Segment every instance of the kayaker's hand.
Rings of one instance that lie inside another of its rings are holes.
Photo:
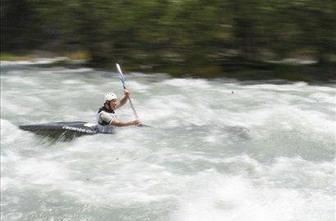
[[[135,126],[141,126],[142,124],[143,123],[139,120],[134,120],[133,123]]]
[[[131,93],[127,90],[129,89],[124,89],[124,96],[128,98],[130,94]]]

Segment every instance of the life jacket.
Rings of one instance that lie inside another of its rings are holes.
[[[103,121],[100,116],[100,113],[103,111],[109,114],[112,118],[116,118],[114,110],[109,110],[104,106],[98,110],[96,117],[97,121],[97,128],[98,132],[103,133],[113,133],[115,126],[109,124],[109,122]]]

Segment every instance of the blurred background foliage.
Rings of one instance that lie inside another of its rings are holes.
[[[330,0],[148,0],[5,0],[1,0],[1,53],[25,53],[30,50],[39,50],[50,51],[55,53],[83,51],[88,56],[90,64],[94,66],[105,67],[120,60],[146,68],[182,66],[197,69],[211,66],[215,73],[223,69],[230,70],[236,67],[249,66],[262,68],[266,67],[269,61],[279,61],[283,59],[290,58],[313,60],[318,63],[314,66],[334,67],[336,52],[336,0]],[[331,77],[330,68],[328,72]]]

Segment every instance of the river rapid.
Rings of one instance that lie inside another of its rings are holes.
[[[86,68],[40,67],[26,63],[2,63],[1,68],[1,220],[28,220],[173,221],[335,221],[335,207],[336,91],[335,84],[309,85],[305,83],[243,82],[226,79],[214,79],[172,78],[164,74],[130,73],[126,75],[126,83],[131,93],[134,105],[142,121],[153,127],[147,128],[132,127],[119,129],[112,135],[101,134],[76,138],[70,141],[55,140],[20,130],[17,125],[63,121],[82,121],[95,122],[95,114],[103,102],[104,93],[112,91],[122,97],[122,88],[117,73]],[[131,120],[133,116],[131,107],[127,104],[116,111],[120,119]]]

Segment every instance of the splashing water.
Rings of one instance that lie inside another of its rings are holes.
[[[61,121],[95,121],[95,113],[103,101],[103,95],[110,90],[122,96],[122,88],[116,73],[98,71],[87,68],[68,69],[63,67],[42,68],[25,64],[1,65],[1,220],[115,220],[220,221],[224,220],[325,221],[335,220],[335,140],[336,92],[335,85],[308,85],[304,83],[275,84],[264,82],[245,83],[226,79],[206,80],[202,79],[172,78],[162,74],[148,75],[134,73],[126,75],[128,85],[134,104],[141,119],[153,128],[122,128],[112,135],[83,136],[68,142],[51,142],[49,138],[40,136],[18,129],[17,125]],[[129,120],[134,118],[128,104],[117,111],[120,119]]]

